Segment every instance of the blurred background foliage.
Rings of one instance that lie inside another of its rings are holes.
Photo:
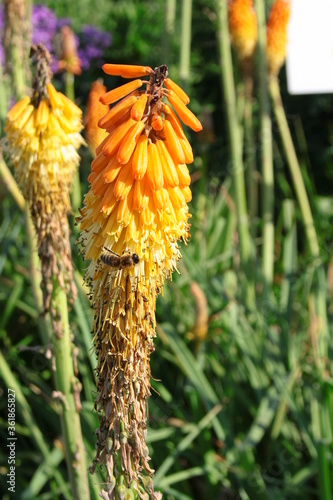
[[[325,271],[324,281],[318,280],[315,264],[307,252],[304,231],[276,125],[273,120],[275,187],[275,269],[272,295],[263,295],[258,263],[256,270],[256,309],[249,309],[243,299],[244,276],[240,270],[235,204],[231,190],[232,174],[217,44],[216,2],[212,0],[193,0],[190,78],[182,81],[180,66],[182,2],[174,0],[100,0],[97,4],[87,0],[50,0],[34,4],[50,8],[57,20],[68,19],[80,42],[83,54],[94,46],[104,49],[90,57],[87,69],[74,79],[76,102],[84,111],[91,83],[101,77],[109,89],[121,82],[102,74],[100,67],[103,61],[156,66],[167,62],[171,78],[184,86],[191,98],[191,108],[203,121],[204,131],[197,135],[188,133],[196,157],[192,168],[191,239],[187,247],[182,246],[183,258],[179,266],[180,274],[165,286],[162,297],[158,298],[156,351],[152,357],[152,396],[149,403],[148,441],[156,474],[155,483],[167,499],[332,499],[333,381],[332,377],[333,293],[332,229],[333,221],[332,178],[333,99],[331,95],[291,96],[287,94],[284,69],[280,75],[281,91],[289,124],[309,196],[321,249],[320,259]],[[36,325],[38,320],[29,279],[29,253],[26,242],[24,217],[1,183],[0,258],[0,306],[1,370],[21,399],[17,420],[17,498],[70,498],[59,423],[57,402],[53,397],[49,350],[39,344]],[[90,463],[93,457],[98,415],[93,411],[95,355],[91,347],[89,303],[81,288],[71,315],[71,323],[82,387],[82,426]],[[321,355],[318,336],[321,327],[318,303],[320,294],[324,294],[326,325],[327,358]],[[7,391],[1,378],[1,442],[5,443],[7,428]],[[81,182],[83,193],[87,192],[91,158],[87,149],[82,149]],[[3,446],[0,452],[2,498],[9,498],[6,483],[7,449]],[[79,286],[87,263],[83,263],[74,244],[77,235],[72,235],[74,259]],[[262,220],[260,215],[250,223],[256,228],[255,250],[260,257]],[[95,499],[103,476],[98,473],[91,478],[91,496]],[[255,129],[258,123],[257,85],[252,110]],[[62,74],[55,74],[55,85],[63,92],[65,83]],[[260,137],[254,135],[256,154],[260,154]],[[51,17],[47,12],[43,20],[47,34]],[[236,82],[242,79],[235,61]],[[87,25],[96,27],[95,39]]]

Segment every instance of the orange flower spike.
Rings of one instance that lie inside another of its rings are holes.
[[[267,26],[267,58],[269,70],[269,74],[273,76],[277,75],[285,60],[287,47],[287,30],[290,14],[290,0],[276,0],[272,6],[268,17]]]
[[[185,105],[189,103],[190,102],[190,98],[187,95],[181,88],[180,86],[179,86],[169,78],[164,79],[164,83],[167,89],[174,91],[177,95],[183,102]]]
[[[177,171],[173,160],[164,143],[165,142],[161,140],[156,141],[156,145],[160,155],[163,170],[164,184],[173,187],[178,186],[179,182]]]
[[[257,38],[257,21],[252,0],[231,0],[228,7],[229,27],[232,45],[233,46],[240,61],[244,61],[247,59],[252,57],[256,46]]]
[[[101,128],[107,128],[115,122],[124,115],[125,115],[128,110],[134,105],[138,98],[134,95],[131,95],[122,100],[120,103],[115,106],[109,111],[99,120],[98,125]]]
[[[104,156],[112,156],[115,152],[123,140],[125,136],[132,126],[133,127],[137,122],[130,118],[118,127],[108,136],[106,141],[102,148]],[[96,154],[99,154],[99,148],[96,149]]]
[[[156,145],[157,144],[151,143],[148,146],[148,165],[146,173],[149,187],[154,191],[159,190],[163,185],[163,173],[160,155]]]
[[[196,117],[186,106],[183,102],[177,95],[174,91],[170,90],[169,89],[167,97],[169,101],[176,111],[183,123],[187,125],[195,131],[198,132],[202,130],[202,125]]]
[[[191,179],[187,165],[184,163],[178,165],[177,172],[179,180],[179,184],[183,186],[189,186],[191,182]]]
[[[156,131],[160,131],[162,130],[164,125],[164,121],[160,115],[154,114],[151,120],[151,124],[152,128]]]
[[[139,138],[142,132],[145,127],[145,122],[139,121],[130,129],[124,138],[120,145],[117,155],[117,159],[120,164],[126,164],[130,160]]]
[[[153,72],[152,68],[145,66],[132,65],[110,64],[105,64],[101,67],[105,73],[112,76],[120,76],[124,78],[137,78],[142,76],[146,76]]]
[[[139,180],[143,178],[146,172],[148,163],[148,153],[147,149],[148,145],[148,137],[144,134],[139,137],[136,148],[135,148],[132,160],[132,174],[134,178]]]
[[[171,124],[168,120],[165,120],[164,125],[164,131],[166,140],[166,144],[169,151],[172,157],[175,161],[175,163],[185,163],[185,156],[183,150],[176,134]]]
[[[144,113],[148,97],[147,94],[142,94],[134,105],[132,106],[130,114],[132,119],[139,121],[141,120]]]
[[[131,170],[132,168],[131,162],[130,162],[122,167],[118,176],[116,180],[113,193],[116,199],[119,200],[126,198],[132,186],[134,181]]]
[[[110,91],[100,97],[100,101],[104,104],[111,104],[123,98],[129,94],[142,86],[143,84],[142,80],[138,79],[125,84]]]

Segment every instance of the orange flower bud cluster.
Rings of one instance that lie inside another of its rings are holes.
[[[103,95],[100,100],[104,104],[115,104],[99,121],[99,126],[107,131],[107,136],[97,148],[89,179],[91,186],[79,219],[81,230],[79,239],[84,257],[91,261],[85,278],[91,289],[91,303],[95,313],[92,326],[98,358],[98,371],[96,408],[102,412],[95,460],[91,470],[95,469],[97,462],[107,464],[108,482],[117,483],[117,471],[111,465],[121,457],[122,470],[127,478],[127,485],[135,483],[137,492],[141,488],[142,468],[150,477],[153,473],[148,464],[149,458],[145,439],[147,398],[150,394],[150,356],[154,349],[156,297],[160,292],[166,278],[170,277],[181,256],[178,241],[188,239],[188,203],[191,199],[190,176],[187,164],[194,162],[192,150],[179,119],[196,131],[203,129],[200,122],[188,108],[189,98],[179,86],[168,78],[167,66],[163,65],[153,70],[146,66],[133,66],[106,64],[102,67],[107,74],[135,79]],[[130,438],[123,444],[119,431],[120,426]],[[162,101],[163,96],[167,98],[170,104]],[[112,447],[108,446],[112,432]],[[158,494],[153,494],[150,498],[158,498]]]
[[[257,21],[255,12],[253,6],[253,0],[230,0],[228,8],[229,10],[229,27],[232,44],[240,61],[242,62],[247,59],[252,58],[257,42]]]
[[[267,57],[269,72],[270,76],[276,76],[284,63],[286,55],[287,41],[287,28],[290,15],[290,0],[276,0],[273,4],[270,11],[267,23]]]

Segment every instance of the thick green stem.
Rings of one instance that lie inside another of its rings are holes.
[[[0,153],[0,176],[9,193],[10,193],[18,207],[22,212],[25,210],[25,201],[23,196],[16,182],[7,165],[3,159],[2,155]]]
[[[189,78],[190,72],[190,62],[191,40],[192,9],[192,0],[183,0],[182,5],[181,30],[180,62],[180,72],[179,70],[181,85],[186,89],[188,85]]]
[[[55,354],[57,391],[61,400],[62,408],[62,414],[61,419],[63,436],[65,441],[66,458],[72,491],[73,498],[83,499],[89,499],[89,491],[85,453],[82,436],[80,419],[77,406],[79,403],[79,391],[78,382],[74,375],[70,330],[68,320],[67,297],[65,291],[57,284],[54,285],[54,293],[53,304],[57,321],[61,326],[53,336],[53,345]]]
[[[251,248],[251,241],[249,231],[249,224],[247,210],[244,173],[242,157],[242,143],[240,126],[237,116],[236,98],[231,55],[229,31],[228,26],[228,17],[227,2],[224,0],[217,0],[218,34],[218,38],[220,53],[220,64],[224,95],[225,104],[227,115],[230,143],[232,166],[233,183],[235,188],[237,214],[238,220],[238,228],[240,243],[240,254],[242,266],[248,277],[248,284],[246,293],[248,305],[254,304],[254,289]]]
[[[263,229],[263,257],[262,268],[264,283],[264,289],[267,291],[271,289],[274,272],[274,181],[273,158],[272,135],[269,97],[268,86],[268,78],[266,56],[266,33],[265,10],[265,4],[264,0],[256,0],[255,4],[258,26],[259,81],[260,122],[261,134],[262,170],[262,183]]]
[[[272,78],[270,82],[270,92],[273,104],[273,109],[278,126],[289,169],[291,174],[296,195],[301,212],[306,234],[307,240],[312,257],[317,258],[320,252],[318,240],[315,228],[310,205],[299,164],[296,154],[282,102],[280,93],[279,84],[277,78]]]

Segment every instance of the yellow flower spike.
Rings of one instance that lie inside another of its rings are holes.
[[[270,11],[267,23],[267,57],[269,72],[270,76],[276,76],[279,72],[285,60],[287,48],[287,30],[290,14],[290,0],[276,0],[273,4]]]
[[[179,184],[183,186],[189,186],[191,181],[191,179],[187,165],[185,163],[183,164],[179,164],[177,170],[177,172],[179,180]]]
[[[101,67],[106,74],[114,76],[120,76],[124,78],[135,78],[148,75],[154,71],[151,68],[146,66],[129,65],[113,64],[105,64]]]
[[[125,122],[120,125],[111,133],[101,145],[104,143],[102,150],[104,155],[109,157],[113,155],[116,151],[127,133],[137,122],[136,122],[129,117]],[[96,150],[96,154],[99,154],[100,150],[100,145]]]
[[[164,131],[166,140],[165,142],[168,149],[172,157],[176,163],[185,163],[185,157],[184,153],[177,136],[171,124],[168,120],[165,120],[164,127]]]
[[[257,21],[255,12],[253,6],[253,0],[231,0],[228,5],[229,27],[232,45],[234,48],[240,61],[243,62],[253,57],[257,41]]]
[[[154,191],[159,190],[163,185],[164,180],[163,179],[163,173],[161,159],[156,144],[150,143],[148,146],[148,165],[146,174],[149,187]]]
[[[141,120],[144,113],[147,101],[148,96],[146,94],[142,94],[133,106],[132,106],[130,114],[132,119],[139,121]]]
[[[134,180],[132,176],[132,165],[130,160],[126,165],[122,166],[119,174],[116,180],[114,190],[114,195],[117,200],[121,200],[128,196],[128,194],[133,184]]]
[[[170,82],[163,87],[168,74],[167,66],[163,65],[153,70],[121,65],[104,66],[110,74],[133,78],[148,75],[149,80],[130,106],[129,95],[111,109],[100,122],[107,130],[108,138],[97,147],[97,159],[92,163],[91,188],[85,199],[86,208],[80,212],[81,231],[79,239],[84,257],[92,260],[85,275],[90,287],[91,304],[94,310],[92,328],[98,353],[96,409],[101,412],[100,427],[97,436],[96,458],[90,469],[92,473],[98,461],[101,465],[121,462],[123,480],[137,491],[145,489],[145,479],[153,476],[149,463],[148,450],[145,441],[147,400],[150,394],[150,376],[149,359],[154,349],[156,296],[161,290],[165,281],[176,267],[181,256],[177,241],[188,238],[188,220],[190,216],[186,202],[191,196],[189,185],[190,177],[185,162],[192,161],[191,151],[178,119],[170,106],[162,104],[162,98],[178,89]],[[119,471],[110,465],[106,470],[108,484],[116,479],[116,490],[119,483]],[[116,430],[121,427],[133,439],[122,444]],[[111,100],[125,94],[122,87],[107,94]],[[107,449],[105,444],[112,435],[113,449]],[[132,86],[125,91],[139,92]],[[156,496],[149,487],[149,496]],[[177,94],[185,98],[179,89]]]
[[[127,164],[132,155],[137,143],[141,133],[145,127],[145,122],[139,121],[130,129],[124,138],[119,147],[117,155],[117,159],[120,164]]]
[[[170,103],[175,109],[175,110],[184,124],[188,125],[194,131],[198,132],[202,130],[202,125],[196,117],[186,106],[183,102],[177,95],[173,90],[169,90],[167,97]]]
[[[184,91],[174,82],[169,78],[164,79],[164,83],[167,89],[171,90],[176,93],[178,97],[182,100],[185,105],[189,103],[190,101],[190,99]]]
[[[100,97],[100,101],[104,104],[111,104],[121,99],[127,95],[134,91],[143,85],[143,84],[142,80],[138,79],[137,79],[121,86],[108,92],[104,95]]]
[[[138,99],[138,96],[132,94],[132,95],[126,97],[109,111],[99,120],[98,125],[99,127],[107,129],[113,122],[115,122],[128,112]]]
[[[178,186],[179,182],[177,171],[176,167],[172,158],[168,150],[165,145],[164,141],[160,140],[156,142],[156,145],[160,155],[162,165],[164,181],[164,184],[173,187]]]
[[[139,137],[136,148],[133,154],[132,163],[132,173],[134,178],[139,180],[143,178],[146,172],[148,164],[148,140],[147,136],[143,134]]]

